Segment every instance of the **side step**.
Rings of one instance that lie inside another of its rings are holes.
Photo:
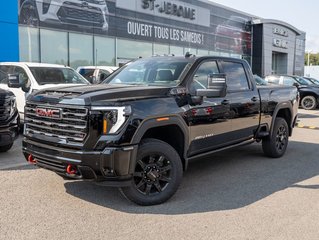
[[[248,140],[247,140],[243,142],[241,142],[237,144],[232,145],[222,148],[211,151],[204,153],[200,154],[187,158],[187,161],[195,159],[204,157],[214,153],[226,150],[232,148],[236,147],[250,144],[255,142],[255,139],[250,139]]]
[[[257,139],[260,138],[264,138],[269,136],[269,132],[264,132],[266,131],[262,132],[258,132],[256,137]]]

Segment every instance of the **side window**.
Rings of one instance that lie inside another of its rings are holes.
[[[7,74],[4,72],[0,70],[0,84],[7,84]]]
[[[191,88],[193,92],[194,91],[198,89],[207,89],[207,87],[208,81],[207,83],[208,75],[211,74],[218,74],[219,72],[219,70],[216,61],[206,61],[199,66],[194,75],[193,80],[191,84]]]
[[[231,91],[249,90],[249,87],[247,78],[244,67],[241,63],[231,62],[223,62],[223,68],[225,75],[226,73],[227,81],[227,88],[230,92]]]
[[[295,82],[293,78],[289,77],[285,77],[287,76],[283,77],[283,83],[284,85],[293,86],[294,82]]]
[[[11,66],[7,66],[4,65],[0,66],[0,84],[7,84],[8,82],[8,74],[11,74],[13,69]]]
[[[29,79],[27,74],[23,68],[21,67],[16,66],[16,68],[15,66],[12,72],[12,74],[18,74],[20,79],[20,83],[24,85],[23,86],[22,88],[27,92],[31,85],[31,83]]]
[[[98,79],[99,77],[99,82],[101,82],[105,80],[111,73],[109,71],[105,70],[102,70],[102,68],[99,72],[99,76]]]

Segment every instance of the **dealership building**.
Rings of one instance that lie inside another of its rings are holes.
[[[2,34],[0,41],[0,61],[22,61],[55,63],[68,65],[74,68],[81,65],[117,65],[139,57],[168,54],[183,55],[187,52],[200,56],[205,55],[226,56],[245,59],[251,64],[254,73],[263,76],[274,73],[304,75],[305,33],[287,23],[277,20],[265,19],[205,0],[73,0],[11,0],[2,2],[2,7],[0,11],[0,26]]]

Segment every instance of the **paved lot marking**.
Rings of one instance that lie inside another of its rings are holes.
[[[300,124],[298,124],[297,122],[296,127],[300,128],[309,129],[315,130],[319,130],[319,127],[313,126],[307,126]]]

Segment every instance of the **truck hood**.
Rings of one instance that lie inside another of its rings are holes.
[[[167,96],[171,88],[168,87],[150,86],[114,85],[102,84],[97,85],[89,85],[79,86],[51,88],[39,91],[34,94],[30,95],[28,98],[29,101],[36,102],[55,104],[85,105],[92,105],[96,106],[108,104],[109,105],[116,104],[116,102],[133,101],[133,100]]]
[[[84,84],[46,84],[44,85],[39,85],[34,88],[34,90],[40,90],[52,88],[65,88],[69,87],[82,86],[88,86]]]

